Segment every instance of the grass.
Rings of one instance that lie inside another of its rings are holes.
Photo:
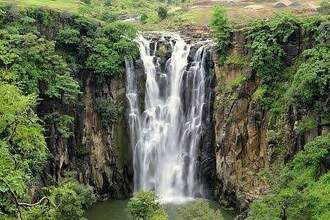
[[[60,10],[78,13],[80,8],[82,7],[86,7],[86,4],[85,4],[79,0],[0,0],[0,4],[9,4],[16,5],[20,7],[45,7]]]
[[[212,17],[212,7],[203,7],[202,1],[200,7],[191,8],[193,0],[191,0],[186,3],[177,3],[181,0],[176,0],[175,3],[169,5],[165,3],[167,1],[135,0],[112,0],[110,5],[105,4],[106,0],[91,0],[90,4],[83,3],[83,0],[0,0],[0,4],[13,4],[22,7],[45,7],[57,10],[71,12],[69,13],[78,14],[100,20],[107,21],[115,17],[120,19],[135,18],[142,16],[147,18],[143,24],[137,23],[138,30],[160,30],[177,28],[182,25],[208,25]],[[236,26],[240,26],[252,20],[260,18],[270,17],[274,10],[269,3],[265,3],[265,8],[262,10],[250,10],[244,9],[244,4],[233,7],[227,7],[227,10],[230,21]],[[157,13],[157,9],[161,6],[167,7],[169,14],[168,18],[164,20],[159,20]]]

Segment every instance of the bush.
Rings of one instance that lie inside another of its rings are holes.
[[[57,44],[72,45],[78,45],[78,44],[80,41],[80,33],[78,30],[68,27],[65,28],[59,31],[56,38],[57,42]]]
[[[65,179],[59,186],[50,188],[49,193],[50,193],[49,198],[52,204],[56,205],[56,219],[68,220],[77,219],[81,219],[84,213],[84,209],[90,207],[96,200],[92,187],[83,185],[79,183],[75,180],[70,178],[71,179]]]
[[[91,0],[81,0],[82,2],[89,5],[90,3],[91,5]]]
[[[298,65],[297,71],[294,76],[293,81],[288,91],[287,95],[289,100],[289,104],[291,104],[301,111],[304,110],[308,110],[312,109],[321,116],[326,116],[329,111],[330,106],[327,101],[328,97],[330,82],[330,69],[329,65],[330,59],[330,49],[327,47],[319,47],[313,49],[307,50],[303,53],[300,65]]]
[[[181,208],[179,208],[178,213],[176,217],[177,220],[192,220],[196,219],[201,220],[220,220],[224,219],[219,210],[215,210],[211,208],[209,202],[201,199],[196,201],[188,203],[188,204]]]
[[[287,43],[289,38],[293,33],[299,29],[299,24],[297,18],[289,14],[277,14],[268,21],[261,20],[253,22],[249,25],[248,36],[248,46],[252,52],[251,66],[256,73],[261,79],[263,84],[271,85],[281,79],[281,72],[283,65],[285,53],[282,47],[283,44]]]
[[[311,141],[304,146],[304,150],[299,152],[291,162],[286,165],[281,171],[272,187],[273,188],[272,192],[260,199],[253,202],[250,210],[248,219],[253,219],[257,220],[262,219],[328,219],[330,206],[330,197],[328,196],[330,192],[330,174],[328,169],[324,172],[320,172],[320,167],[324,160],[329,156],[330,148],[330,135],[328,133]]]
[[[97,113],[101,116],[101,121],[104,128],[111,128],[112,124],[114,124],[118,120],[120,112],[119,107],[115,104],[113,100],[110,99],[100,98],[96,101],[96,109]]]
[[[226,14],[226,10],[223,6],[218,6],[213,9],[213,17],[211,22],[211,26],[214,32],[215,37],[217,42],[217,45],[218,49],[223,61],[224,61],[229,48],[231,44],[231,38],[233,30],[229,22],[228,18]]]
[[[318,10],[321,14],[326,15],[330,15],[330,1],[328,0],[322,0],[320,4],[320,6]]]
[[[112,0],[105,0],[105,5],[108,6],[112,6]]]
[[[157,211],[154,211],[149,220],[168,220],[169,218],[168,214],[166,210],[162,208],[159,209],[155,210]]]
[[[166,8],[162,6],[157,9],[158,17],[162,20],[166,19],[168,15],[168,11],[167,8]]]
[[[141,191],[134,194],[134,197],[130,199],[130,200],[127,207],[129,212],[133,217],[133,218],[139,220],[139,219],[148,220],[146,219],[160,220],[167,219],[167,214],[166,216],[165,212],[157,201],[157,197],[155,193],[150,191],[144,191],[146,192]]]

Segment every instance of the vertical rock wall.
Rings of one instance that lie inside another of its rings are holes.
[[[125,96],[125,84],[124,80],[113,80],[106,83],[102,86],[98,85],[94,77],[88,73],[83,73],[79,79],[82,89],[82,94],[80,98],[79,103],[74,106],[66,106],[62,104],[52,102],[52,100],[45,100],[41,102],[38,108],[38,113],[41,117],[49,112],[56,112],[74,117],[74,121],[71,129],[73,134],[69,137],[63,137],[54,123],[46,123],[46,134],[48,146],[52,155],[51,161],[47,173],[46,181],[58,181],[62,179],[67,171],[76,171],[78,180],[81,182],[94,186],[98,193],[107,197],[116,198],[125,198],[129,196],[132,191],[132,175],[131,154],[128,141],[128,137],[125,116],[125,111],[121,112],[118,120],[111,128],[107,128],[102,125],[101,119],[96,109],[96,100],[101,97],[111,99],[116,103],[124,110],[126,105]]]
[[[253,99],[253,95],[259,85],[259,80],[249,66],[249,62],[243,63],[228,63],[221,66],[218,62],[219,58],[215,52],[213,58],[215,65],[216,82],[217,82],[214,106],[215,137],[216,153],[216,174],[217,182],[215,185],[216,198],[226,205],[232,206],[242,213],[247,210],[250,202],[259,197],[268,190],[267,181],[260,174],[261,171],[270,167],[275,156],[272,141],[267,133],[270,129],[269,113],[263,110],[259,102]],[[286,159],[290,159],[297,151],[301,150],[305,142],[312,139],[318,135],[316,131],[310,131],[304,134],[297,134],[294,130],[294,125],[299,117],[293,108],[288,113],[281,129],[287,150]],[[310,47],[313,44],[309,38],[304,38],[300,32],[294,32],[283,47],[286,53],[285,65],[289,66],[293,64],[293,60],[305,49]],[[244,30],[236,30],[234,34],[232,42],[233,46],[229,53],[232,56],[244,58],[248,58],[247,44]]]

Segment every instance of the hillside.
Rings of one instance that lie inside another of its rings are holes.
[[[61,0],[0,0],[0,4],[7,4],[16,5],[20,7],[44,7],[81,15],[105,21],[123,20],[137,24],[143,29],[166,29],[186,24],[209,25],[212,15],[212,8],[217,5],[221,5],[225,7],[232,22],[239,25],[244,24],[254,19],[263,18],[269,18],[275,12],[290,12],[299,15],[309,15],[317,13],[317,9],[319,4],[318,0],[307,1],[303,0],[291,1],[297,3],[291,6],[287,5],[280,7],[276,6],[277,1],[269,1],[265,0],[259,1],[231,0],[205,0],[183,1],[171,1],[171,3],[164,3],[164,1],[152,0]],[[159,19],[157,12],[160,7],[166,8],[167,12],[167,19]]]

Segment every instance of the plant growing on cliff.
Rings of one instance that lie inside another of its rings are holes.
[[[98,37],[92,40],[92,39],[85,41],[87,49],[87,54],[86,67],[90,69],[96,73],[97,79],[101,83],[106,81],[106,79],[117,77],[121,77],[124,72],[124,56],[135,58],[138,54],[138,50],[136,44],[132,41],[136,33],[135,29],[132,26],[121,23],[115,23],[108,25],[104,28],[104,33],[102,37]]]
[[[283,47],[282,48],[283,44],[287,43],[289,39],[299,28],[299,24],[297,18],[291,15],[287,14],[277,14],[268,21],[260,20],[253,22],[249,25],[248,32],[248,47],[250,48],[252,57],[250,65],[256,73],[261,79],[264,84],[270,85],[275,82],[281,79],[281,71],[283,67],[284,56],[285,54]]]
[[[329,155],[330,149],[330,135],[328,133],[308,143],[304,146],[304,150],[299,152],[295,157],[292,162],[288,163],[284,169],[280,173],[277,180],[273,186],[272,192],[261,199],[252,203],[248,219],[327,219],[330,215],[330,198],[324,195],[329,195],[330,189],[329,179],[330,175],[329,170],[321,169]]]
[[[24,92],[41,94],[50,98],[57,98],[69,103],[74,101],[80,93],[80,89],[78,84],[69,73],[71,72],[63,58],[56,53],[54,43],[30,33],[22,35],[18,34],[9,34],[8,32],[4,32],[0,38],[0,47],[1,61],[0,68],[14,72],[17,76],[21,86]]]
[[[287,93],[288,99],[288,103],[294,106],[301,112],[313,112],[325,119],[329,120],[330,118],[329,114],[330,106],[328,102],[329,95],[330,77],[330,51],[329,47],[321,46],[323,47],[317,47],[313,49],[307,50],[303,53],[299,64],[291,85]]]
[[[221,6],[218,6],[213,9],[213,15],[211,23],[211,26],[213,30],[216,40],[219,53],[221,57],[222,63],[224,62],[226,56],[229,49],[231,45],[232,35],[233,29],[229,22],[229,20],[226,14],[226,12],[225,8]]]
[[[120,110],[118,106],[112,99],[100,98],[96,101],[96,110],[100,116],[101,118],[102,125],[106,128],[110,129],[113,124],[118,120],[120,114]]]

